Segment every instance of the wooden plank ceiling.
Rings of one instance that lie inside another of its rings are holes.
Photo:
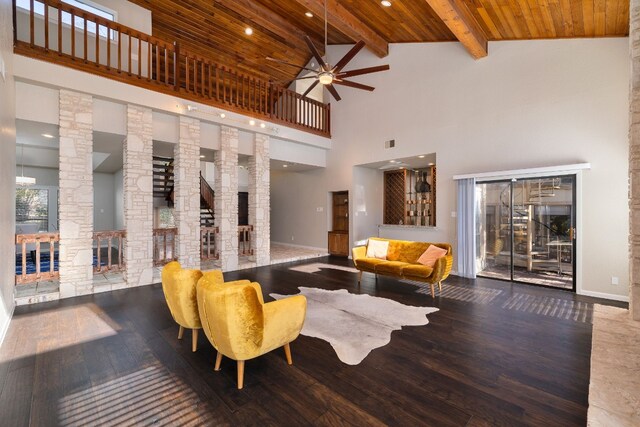
[[[350,44],[356,42],[354,34],[363,34],[363,39],[370,42],[369,48],[381,57],[385,54],[379,43],[431,42],[460,40],[475,57],[484,56],[475,54],[454,26],[466,21],[462,31],[468,35],[467,28],[479,29],[478,40],[513,40],[551,38],[596,37],[628,36],[629,18],[629,0],[392,0],[392,7],[381,7],[379,0],[329,0],[329,44]],[[311,55],[303,40],[305,34],[310,36],[318,48],[323,52],[324,25],[322,13],[323,0],[130,0],[152,12],[153,35],[169,41],[178,41],[183,48],[220,63],[266,79],[285,83],[296,77],[298,69],[265,60],[267,55],[303,66],[310,60]],[[460,15],[441,19],[443,2],[454,11],[466,8]],[[243,32],[247,26],[255,31],[249,37]],[[316,11],[312,18],[305,17],[305,11]],[[374,48],[374,38],[379,45]]]

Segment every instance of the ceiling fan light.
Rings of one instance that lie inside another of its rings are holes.
[[[331,73],[327,72],[324,72],[319,74],[318,79],[320,83],[324,85],[328,85],[332,83],[334,78],[334,77]]]

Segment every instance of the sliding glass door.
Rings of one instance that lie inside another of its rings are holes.
[[[527,178],[508,181],[479,182],[476,186],[476,266],[479,276],[524,282],[553,287],[575,290],[575,176],[557,176],[555,177]]]

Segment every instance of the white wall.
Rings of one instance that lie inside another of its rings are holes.
[[[124,203],[123,180],[123,169],[121,169],[114,174],[114,217],[114,230],[125,230],[124,221]]]
[[[59,183],[59,169],[38,167],[24,166],[24,176],[27,176],[36,178],[36,185],[41,186],[58,187]],[[22,169],[19,165],[16,169],[16,176],[20,176],[22,172]]]
[[[3,339],[7,329],[14,306],[13,292],[15,280],[15,245],[13,244],[15,236],[15,175],[16,161],[15,92],[15,87],[13,77],[13,63],[12,0],[0,0],[0,69],[4,63],[5,77],[0,76],[0,192],[4,201],[0,205],[0,344]]]
[[[116,221],[115,186],[115,174],[103,173],[93,173],[94,192],[94,230],[99,231],[114,230]]]
[[[350,188],[355,179],[352,166],[433,152],[437,153],[437,228],[409,233],[414,240],[455,242],[456,228],[451,212],[456,211],[454,175],[469,173],[590,162],[593,169],[583,172],[583,229],[578,231],[584,247],[581,271],[584,291],[626,296],[628,283],[628,165],[627,154],[629,75],[627,38],[491,42],[488,57],[475,62],[458,43],[411,44],[391,44],[389,56],[382,61],[363,50],[350,65],[355,68],[389,63],[392,70],[353,79],[377,87],[373,93],[340,87],[343,101],[332,103],[332,150],[328,152],[327,168],[292,195],[304,194],[311,190],[317,197],[308,204],[288,203],[290,217],[304,217],[308,209],[324,201],[323,192]],[[309,245],[324,247],[326,224],[308,222]],[[341,57],[350,46],[330,47],[330,61]],[[385,150],[383,143],[389,139],[396,139],[396,148]],[[612,276],[620,277],[620,285],[610,285]],[[359,229],[358,218],[354,217],[354,229]],[[407,237],[406,233],[397,232],[394,237]]]
[[[350,194],[350,201],[353,205],[350,209],[351,213],[350,228],[350,236],[352,242],[357,242],[378,234],[378,224],[381,224],[383,220],[383,171],[364,167],[353,167],[353,183]]]

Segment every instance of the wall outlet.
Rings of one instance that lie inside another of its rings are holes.
[[[618,285],[619,283],[619,278],[614,276],[612,276],[611,279],[611,284],[614,285]]]
[[[323,212],[323,207],[317,207],[316,210],[318,212]]]

